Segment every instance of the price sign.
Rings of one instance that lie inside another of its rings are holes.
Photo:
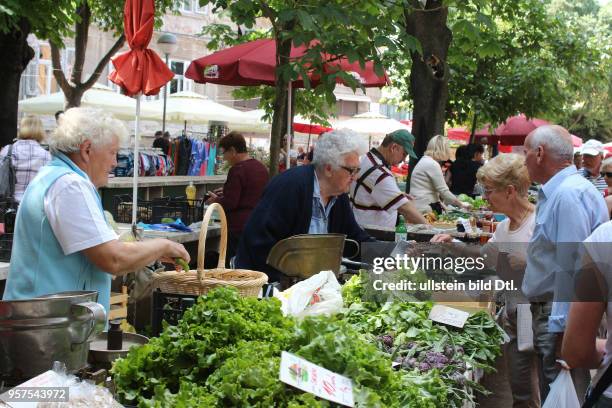
[[[469,316],[468,312],[463,311],[446,306],[442,305],[434,305],[431,310],[429,315],[429,319],[436,322],[460,328],[464,326]]]
[[[350,407],[354,407],[352,381],[348,378],[323,368],[293,354],[283,351],[281,357],[280,372],[279,379],[283,382],[304,391],[333,402]]]

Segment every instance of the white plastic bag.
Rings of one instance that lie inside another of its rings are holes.
[[[284,291],[275,293],[274,296],[280,300],[282,304],[281,308],[284,315],[288,315],[299,317],[324,314],[329,315],[336,313],[342,309],[343,303],[341,292],[341,287],[332,271],[322,271],[317,274],[307,279],[296,284]]]
[[[580,404],[577,395],[569,369],[563,368],[559,373],[556,379],[550,386],[550,391],[542,407],[543,408],[580,408]],[[567,367],[566,363],[560,361],[564,365]]]

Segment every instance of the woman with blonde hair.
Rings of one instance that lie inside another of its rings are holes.
[[[445,181],[441,166],[441,164],[450,159],[451,154],[447,138],[441,135],[437,135],[430,140],[424,155],[419,161],[412,172],[410,184],[410,194],[415,197],[414,203],[419,211],[424,212],[428,212],[432,210],[438,213],[442,212],[442,202],[455,205],[461,207],[468,207],[468,205],[459,201],[455,195],[450,190]]]
[[[15,185],[14,198],[16,202],[20,202],[27,187],[30,182],[36,175],[41,167],[48,163],[51,159],[51,154],[39,145],[45,139],[45,134],[41,120],[37,116],[29,115],[21,119],[17,140],[14,144],[6,146],[0,151],[0,159],[6,156],[10,153],[13,165],[16,171],[16,181]]]

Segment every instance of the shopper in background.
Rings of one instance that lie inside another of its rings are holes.
[[[456,158],[450,168],[451,180],[450,190],[454,195],[465,194],[474,197],[474,188],[476,184],[476,173],[482,164],[474,160],[474,156],[471,152],[469,145],[458,146],[455,154]]]
[[[612,220],[612,157],[609,157],[602,162],[601,171],[601,176],[605,179],[608,188],[604,191],[604,195],[610,216]]]
[[[412,172],[410,184],[410,194],[415,197],[415,205],[419,211],[424,212],[434,211],[440,214],[443,210],[442,202],[464,208],[468,208],[470,206],[461,202],[457,198],[450,190],[445,181],[441,166],[445,161],[449,160],[451,154],[447,138],[441,135],[433,137],[429,142],[423,157],[419,161]]]
[[[610,219],[602,194],[588,181],[583,177],[573,164],[573,149],[571,136],[566,129],[555,125],[545,125],[537,128],[528,135],[524,143],[525,163],[532,181],[542,184],[538,197],[536,216],[536,226],[529,246],[526,271],[522,286],[523,292],[531,302],[534,332],[534,346],[542,368],[540,383],[541,400],[545,401],[552,383],[560,372],[555,360],[560,353],[573,285],[573,273],[576,269],[578,244],[585,240],[598,226]],[[578,369],[571,371],[579,399],[583,397],[590,379],[588,370]]]
[[[155,134],[155,139],[152,146],[154,148],[158,148],[162,149],[163,153],[167,155],[169,154],[170,146],[170,134],[168,131],[164,132],[158,130]]]
[[[12,162],[16,172],[15,193],[14,198],[17,203],[21,202],[24,193],[28,185],[34,178],[41,167],[48,163],[51,159],[51,154],[39,145],[46,138],[41,120],[37,116],[27,115],[21,121],[17,141],[11,145],[5,146],[0,152],[0,158],[6,157],[10,149]]]
[[[602,193],[607,189],[607,184],[603,177],[600,174],[601,165],[603,160],[605,150],[604,150],[603,145],[599,140],[591,139],[584,143],[581,150],[582,158],[582,175],[588,180]]]
[[[582,159],[581,148],[579,147],[575,147],[574,149],[574,153],[573,162],[577,169],[582,169]]]
[[[483,256],[488,266],[493,267],[501,279],[514,282],[514,286],[520,288],[525,271],[525,260],[527,253],[527,248],[535,227],[535,206],[528,201],[528,190],[531,183],[523,157],[517,154],[502,154],[493,158],[478,170],[477,176],[479,184],[484,187],[485,197],[490,203],[491,210],[508,216],[497,227],[491,239],[482,247],[465,246],[461,244],[454,244],[452,248],[465,248],[465,252],[457,255]],[[519,305],[527,303],[525,296],[519,291],[503,291],[504,307],[502,317],[502,326],[511,340],[505,344],[505,356],[508,378],[512,391],[513,407],[528,408],[536,408],[540,406],[537,371],[537,366],[533,350],[520,351],[518,341],[518,323],[524,319],[529,319],[529,311],[521,308],[519,313]],[[431,242],[451,242],[453,237],[447,234],[433,236]],[[475,253],[469,253],[470,247]]]
[[[121,242],[105,217],[98,189],[108,183],[108,175],[117,163],[117,153],[120,143],[127,139],[127,130],[122,123],[103,111],[87,108],[72,108],[63,113],[58,127],[49,139],[49,147],[54,159],[39,171],[36,177],[26,190],[17,214],[10,265],[4,296],[5,300],[28,299],[43,295],[67,291],[90,290],[98,292],[98,302],[110,313],[111,275],[123,275],[144,267],[159,259],[173,263],[178,256],[189,262],[189,255],[182,245],[166,239],[154,239],[137,242]]]
[[[260,162],[248,155],[245,138],[239,132],[231,132],[220,139],[219,144],[220,153],[230,166],[226,181],[222,191],[218,195],[214,192],[208,192],[209,197],[206,204],[220,203],[226,213],[228,222],[228,233],[227,263],[236,253],[242,232],[251,213],[259,201],[267,183],[269,176],[266,167]]]

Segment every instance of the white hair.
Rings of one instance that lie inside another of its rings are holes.
[[[117,120],[110,114],[98,109],[77,107],[69,109],[60,116],[58,126],[48,141],[50,152],[54,154],[59,152],[64,153],[71,153],[79,150],[80,145],[87,140],[90,140],[93,146],[103,146],[108,145],[113,142],[113,137],[117,137],[121,145],[127,140],[128,133],[126,128],[121,121]]]
[[[544,147],[546,151],[559,159],[563,161],[573,161],[574,151],[571,139],[570,137],[565,137],[562,126],[546,125],[535,129],[531,135],[530,142],[530,148],[534,149],[540,146]]]
[[[328,164],[335,168],[341,165],[343,156],[349,153],[356,153],[360,156],[366,153],[368,149],[367,144],[362,135],[348,129],[338,129],[322,134],[315,145],[312,164],[316,167],[321,168]]]

